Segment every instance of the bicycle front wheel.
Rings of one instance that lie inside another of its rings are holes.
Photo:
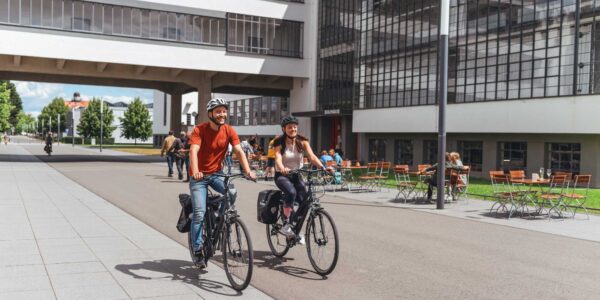
[[[280,231],[283,226],[283,222],[281,218],[278,218],[276,223],[272,224],[266,224],[266,233],[269,247],[273,255],[277,257],[282,257],[288,253],[289,247],[286,238]]]
[[[308,256],[311,264],[317,273],[323,276],[331,273],[334,269],[338,260],[339,250],[339,243],[337,229],[331,216],[325,210],[321,209],[316,211],[312,214],[307,222],[306,233],[306,243]]]
[[[252,276],[253,268],[253,252],[252,243],[247,228],[240,218],[233,218],[225,227],[225,231],[222,240],[222,248],[224,264],[224,268],[228,279],[233,288],[238,291],[244,290],[249,284]]]

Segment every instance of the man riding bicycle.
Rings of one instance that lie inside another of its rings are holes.
[[[222,177],[212,175],[217,173],[222,174],[222,163],[226,154],[229,142],[233,146],[233,150],[237,155],[246,176],[255,181],[257,176],[251,171],[247,160],[240,145],[239,137],[233,128],[225,123],[228,115],[228,104],[221,98],[210,99],[207,105],[207,113],[210,121],[197,125],[192,132],[190,139],[190,167],[189,171],[190,179],[189,185],[193,209],[191,227],[195,264],[201,268],[206,267],[202,254],[203,239],[202,234],[202,229],[209,186],[219,193],[225,193],[224,181]],[[235,195],[230,194],[229,199],[235,200]]]
[[[313,165],[324,170],[328,170],[314,154],[307,138],[298,133],[298,120],[293,116],[289,116],[282,119],[281,124],[283,134],[275,139],[274,143],[275,149],[275,182],[277,186],[285,195],[283,208],[283,212],[285,219],[281,232],[289,238],[295,237],[291,222],[295,218],[292,218],[293,207],[295,200],[299,205],[299,207],[303,207],[303,202],[307,197],[307,191],[306,186],[300,174],[290,171],[297,171],[303,167],[303,155],[306,154]],[[303,243],[303,237],[300,235],[300,243]]]

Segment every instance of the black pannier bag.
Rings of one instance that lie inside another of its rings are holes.
[[[281,191],[277,190],[264,190],[259,193],[257,203],[257,218],[259,222],[266,224],[272,224],[276,223],[278,215],[278,207],[281,201],[282,195]]]
[[[192,212],[192,200],[190,194],[179,194],[179,201],[181,205],[181,210],[180,215],[176,227],[179,232],[185,233],[190,231],[191,223],[190,215]]]

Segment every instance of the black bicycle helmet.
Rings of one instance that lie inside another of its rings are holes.
[[[281,120],[281,126],[284,127],[288,124],[292,124],[291,123],[298,125],[298,119],[292,115],[285,117]]]

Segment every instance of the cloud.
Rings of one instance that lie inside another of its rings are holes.
[[[65,95],[64,90],[64,85],[60,84],[30,82],[14,81],[17,91],[22,98],[39,98],[46,99],[57,96]]]
[[[66,85],[60,84],[45,83],[33,82],[13,81],[22,100],[25,113],[26,112],[38,112],[51,101],[54,97],[61,97],[65,98],[66,94],[64,90]]]

